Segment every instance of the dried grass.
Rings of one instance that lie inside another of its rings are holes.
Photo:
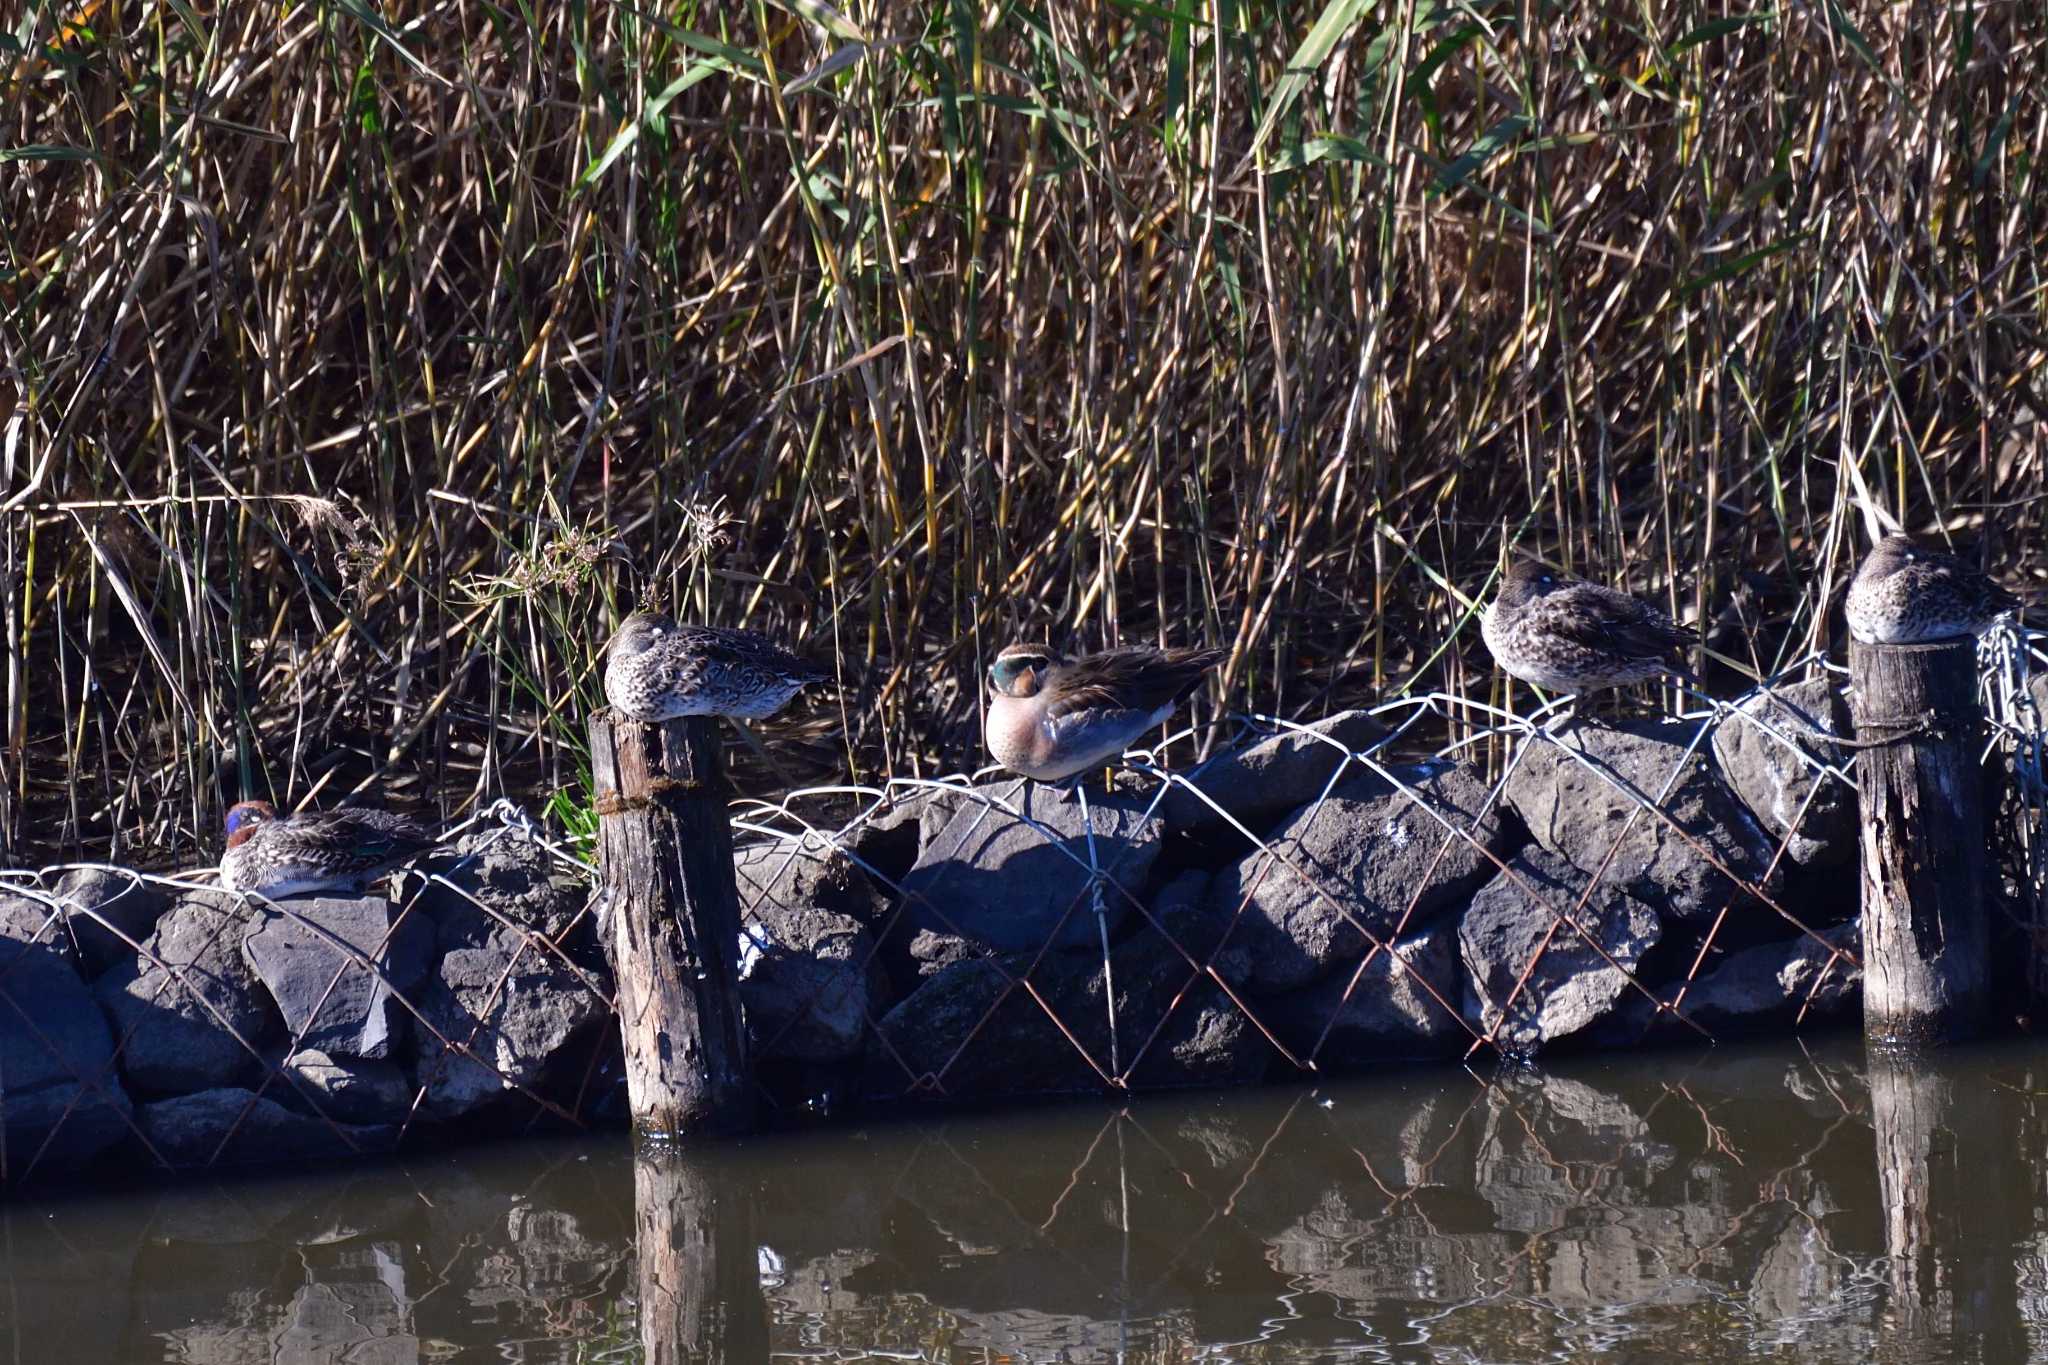
[[[115,854],[204,845],[241,791],[330,801],[362,788],[459,813],[493,794],[577,787],[595,653],[628,597],[653,589],[698,619],[758,626],[842,667],[846,693],[783,726],[776,762],[793,773],[931,773],[972,759],[980,659],[1013,629],[1083,641],[1208,638],[1236,650],[1216,699],[1296,716],[1420,684],[1482,699],[1498,691],[1469,617],[1507,535],[1527,535],[1704,623],[1721,658],[1762,671],[1830,640],[1828,608],[1862,542],[1855,507],[1983,539],[2000,569],[2037,576],[2043,494],[2048,10],[2037,3],[1674,5],[1076,3],[556,5],[189,5],[75,0],[31,9],[0,42],[0,472],[6,723],[0,840],[17,849]]]

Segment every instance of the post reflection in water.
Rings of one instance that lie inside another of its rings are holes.
[[[751,1183],[744,1173],[722,1170],[718,1153],[655,1148],[642,1144],[633,1161],[639,1331],[646,1365],[683,1365],[687,1362],[745,1362],[765,1360],[769,1353],[768,1313],[761,1286]]]
[[[624,1136],[508,1145],[317,1177],[233,1181],[0,1206],[0,1360],[370,1362],[752,1361],[770,1357],[1149,1361],[1206,1352],[1240,1360],[1532,1360],[1612,1352],[1633,1360],[2020,1361],[2048,1350],[2042,1099],[2032,1044],[1959,1050],[1921,1065],[1864,1057],[1852,1041],[1819,1049],[1682,1052],[1488,1075],[1411,1071],[1325,1089],[1151,1099],[1120,1112],[1093,1105],[840,1126],[637,1158]]]

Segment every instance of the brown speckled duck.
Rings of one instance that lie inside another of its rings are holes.
[[[349,808],[280,816],[269,802],[254,800],[233,805],[226,817],[227,847],[220,864],[220,882],[228,889],[276,898],[316,891],[361,892],[369,882],[434,847],[435,839],[425,826],[407,817],[381,810]]]
[[[748,631],[676,623],[671,617],[654,612],[636,612],[623,622],[609,644],[604,690],[613,707],[631,719],[650,722],[702,714],[752,720],[774,715],[805,685],[829,680],[834,674],[787,651],[762,636]]]
[[[1844,610],[1853,636],[1868,643],[1903,644],[1979,635],[1990,629],[1998,617],[2020,607],[2022,601],[1958,555],[1921,545],[1905,534],[1886,535],[1859,567],[1848,592]]]
[[[1572,695],[1646,682],[1665,676],[1695,680],[1690,671],[1671,657],[1676,649],[1695,642],[1695,634],[1643,601],[1611,588],[1556,571],[1531,558],[1519,556],[1511,562],[1482,623],[1482,638],[1499,666],[1511,676],[1553,692]]]
[[[992,695],[985,719],[985,743],[994,760],[1020,775],[1042,782],[1056,782],[1112,760],[1147,730],[1160,725],[1228,653],[1217,649],[1125,647],[1070,660],[1041,644],[1013,644],[1002,649],[988,671]]]

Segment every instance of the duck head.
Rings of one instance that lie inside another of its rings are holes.
[[[1563,576],[1532,556],[1518,552],[1510,560],[1500,582],[1497,599],[1502,603],[1512,607],[1548,594],[1565,581]]]
[[[1035,696],[1043,686],[1046,675],[1058,659],[1047,646],[1037,644],[1014,644],[1004,648],[990,666],[988,672],[991,690],[999,696],[1022,699]]]
[[[643,610],[632,613],[625,619],[605,646],[605,652],[617,657],[627,657],[642,652],[676,627],[673,619],[663,613]]]
[[[227,848],[235,848],[252,836],[258,826],[277,817],[275,809],[268,801],[251,800],[238,803],[230,808],[226,817]]]

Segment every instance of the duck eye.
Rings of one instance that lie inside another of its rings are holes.
[[[1539,576],[1539,582],[1545,585],[1549,585],[1553,583],[1553,576],[1547,573]]]

